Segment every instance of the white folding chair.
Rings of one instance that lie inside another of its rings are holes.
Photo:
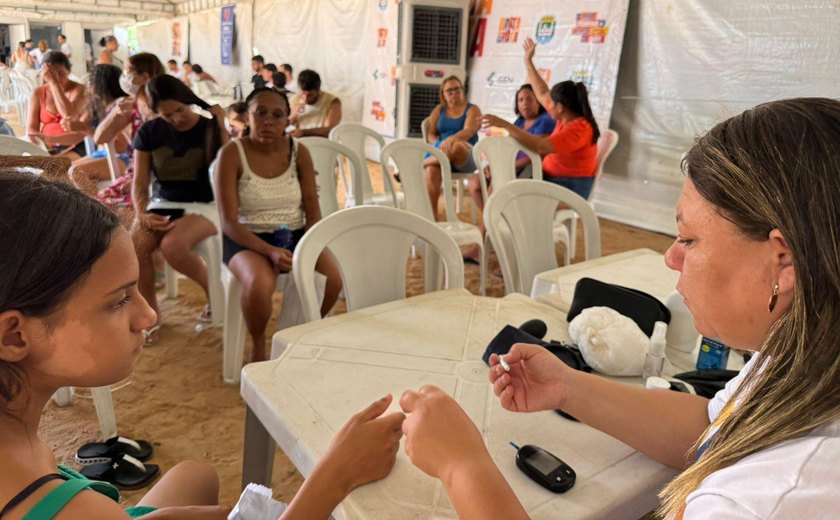
[[[531,291],[534,277],[540,273],[558,267],[552,231],[553,217],[558,204],[564,204],[579,215],[583,224],[587,260],[600,257],[601,253],[599,224],[594,212],[588,202],[570,190],[547,182],[532,180],[514,180],[494,190],[484,209],[484,220],[488,234],[497,253],[503,274],[506,293],[516,292],[528,295]]]
[[[371,139],[377,143],[379,154],[385,145],[383,137],[376,132],[362,125],[349,123],[342,123],[331,130],[329,136],[330,140],[346,146],[356,153],[363,167],[361,178],[363,192],[363,200],[368,204],[398,207],[399,195],[394,186],[392,178],[384,168],[382,171],[383,177],[384,193],[378,193],[373,190],[370,171],[367,165],[365,146],[367,139]],[[342,173],[344,178],[346,198],[346,207],[357,206],[355,193],[358,188],[348,183],[343,168]]]
[[[14,137],[4,135],[0,135],[0,155],[34,156],[49,156],[48,152],[44,149],[30,142]]]
[[[565,264],[569,264],[576,253],[576,241],[577,219],[576,214],[567,210],[562,210],[555,213],[553,230],[555,244],[562,241],[565,245]],[[596,185],[603,171],[604,165],[607,159],[617,146],[619,139],[619,135],[615,130],[607,129],[601,135],[598,140],[597,167],[594,184],[587,200],[594,210],[594,205],[593,201]]]
[[[406,269],[410,246],[418,239],[429,245],[425,250],[435,249],[445,265],[445,288],[462,288],[464,278],[461,252],[454,240],[440,228],[422,217],[390,207],[365,206],[346,209],[329,216],[312,227],[301,240],[294,252],[292,274],[298,289],[307,321],[320,319],[320,309],[313,277],[316,262],[323,251],[328,248],[337,263],[342,277],[348,312],[404,298]]]
[[[442,187],[451,186],[451,167],[448,159],[440,150],[417,139],[404,139],[390,143],[382,150],[381,159],[383,170],[387,168],[390,160],[394,161],[398,170],[405,195],[405,210],[434,222],[434,213],[425,182],[423,165],[425,154],[430,154],[438,159],[441,165]],[[480,251],[480,294],[485,295],[487,257],[481,230],[475,225],[460,221],[454,209],[451,190],[443,189],[447,221],[435,223],[449,234],[458,245],[478,244]],[[436,279],[429,270],[435,269],[437,264],[432,254],[424,258],[427,270],[425,283],[427,292],[435,289]]]
[[[456,190],[456,203],[455,208],[458,213],[462,211],[464,204],[464,196],[465,198],[464,188],[470,176],[476,172],[451,172],[452,182],[447,184],[443,184],[443,186],[450,186],[454,183]],[[421,124],[421,131],[424,144],[429,142],[427,138],[429,130],[430,117],[426,117]],[[472,223],[477,223],[477,213],[474,207],[471,206],[471,219]],[[472,154],[472,146],[468,144],[470,151]]]
[[[351,149],[343,145],[321,137],[306,137],[299,140],[309,151],[313,161],[318,189],[319,203],[323,218],[339,210],[337,195],[337,168],[341,167],[341,156],[346,157],[350,163],[352,183],[354,187],[362,185],[363,166],[360,159]],[[364,204],[364,200],[357,200],[356,204]],[[363,194],[356,194],[359,199],[363,199]]]

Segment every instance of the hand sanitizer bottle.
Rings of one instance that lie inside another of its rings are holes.
[[[668,327],[666,323],[659,321],[655,323],[653,334],[650,339],[649,350],[646,356],[642,376],[642,380],[645,384],[650,377],[661,377],[665,358],[666,336]]]

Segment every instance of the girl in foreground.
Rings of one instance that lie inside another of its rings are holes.
[[[47,443],[37,436],[41,412],[54,391],[63,386],[96,387],[115,383],[130,375],[144,343],[144,330],[156,323],[156,314],[138,292],[138,264],[128,232],[120,224],[117,215],[71,186],[20,173],[0,172],[0,265],[0,458],[4,465],[0,477],[0,516],[5,520],[24,518],[51,519],[114,519],[141,516],[145,519],[225,519],[230,508],[218,505],[218,480],[214,469],[203,462],[188,461],[174,466],[135,507],[124,511],[117,503],[118,491],[108,484],[94,482],[58,464]],[[331,446],[293,500],[283,518],[326,518],[352,488],[386,476],[394,462],[404,416],[398,412],[380,417],[390,403],[389,395],[352,417],[334,438]]]

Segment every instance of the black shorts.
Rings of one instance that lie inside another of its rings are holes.
[[[248,248],[242,246],[227,236],[223,234],[223,261],[226,266],[228,264],[232,257],[241,251],[247,250]],[[297,245],[305,233],[305,228],[301,228],[296,230],[292,230],[292,245],[291,250],[293,253]],[[269,232],[267,233],[255,233],[255,235],[265,242],[272,245],[274,244],[273,238],[275,233]]]

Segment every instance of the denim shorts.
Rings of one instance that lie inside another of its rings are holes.
[[[566,188],[574,192],[583,198],[588,200],[590,194],[594,185],[595,177],[553,177],[545,175],[543,178],[544,180]]]

